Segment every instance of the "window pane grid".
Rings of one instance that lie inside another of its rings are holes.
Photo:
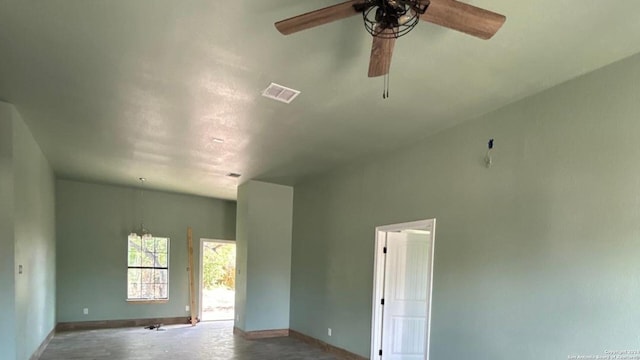
[[[129,236],[128,249],[128,299],[135,300],[145,300],[168,299],[168,238],[160,238],[142,239],[137,236]]]

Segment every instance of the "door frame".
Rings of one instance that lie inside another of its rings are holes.
[[[428,267],[429,273],[427,278],[428,282],[427,313],[427,324],[425,344],[425,360],[429,360],[431,318],[432,289],[433,283],[433,271],[435,240],[436,218],[422,220],[381,226],[376,227],[375,240],[375,247],[373,281],[372,314],[371,353],[370,359],[380,359],[379,351],[382,345],[382,331],[383,305],[380,304],[380,299],[384,298],[384,283],[386,258],[384,254],[385,241],[387,232],[397,232],[405,230],[427,230],[431,232],[431,243],[429,247]]]
[[[198,318],[202,320],[203,304],[203,269],[204,243],[206,242],[225,243],[229,243],[236,244],[236,240],[209,239],[211,238],[200,238],[199,257],[198,262],[199,260],[199,266],[198,289]]]

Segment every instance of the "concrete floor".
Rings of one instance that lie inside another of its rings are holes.
[[[292,338],[279,338],[255,340],[246,340],[232,334],[233,322],[203,322],[194,327],[187,325],[175,325],[164,327],[165,331],[148,330],[141,328],[132,328],[66,332],[57,334],[48,345],[40,359],[45,360],[72,360],[79,359],[102,360],[106,359],[123,360],[158,360],[169,359],[192,360],[216,359],[253,360],[300,360],[305,359],[328,360],[337,360],[337,358],[312,346]]]

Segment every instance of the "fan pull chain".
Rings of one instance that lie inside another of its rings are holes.
[[[390,77],[389,73],[385,76],[387,77],[387,82],[386,80],[387,84],[386,93],[386,98],[389,98]]]
[[[387,75],[384,75],[383,80],[384,81],[383,84],[383,91],[382,96],[384,100],[386,97],[386,89]]]
[[[383,99],[385,99],[389,98],[389,74],[385,74],[384,77],[383,97]]]

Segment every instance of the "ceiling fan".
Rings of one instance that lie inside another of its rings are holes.
[[[389,72],[395,39],[409,32],[414,28],[420,19],[483,39],[490,39],[499,29],[506,20],[506,16],[454,0],[350,0],[345,2],[310,12],[277,22],[274,25],[281,34],[287,35],[362,13],[366,29],[373,37],[368,76],[373,77],[387,75]]]

